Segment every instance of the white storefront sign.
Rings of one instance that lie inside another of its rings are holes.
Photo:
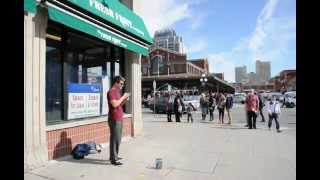
[[[100,99],[101,87],[100,85],[80,84],[75,84],[71,83],[73,84],[69,84],[68,109],[68,120],[71,119],[82,118],[86,117],[99,116],[100,114]]]

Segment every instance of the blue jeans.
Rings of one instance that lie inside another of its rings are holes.
[[[279,115],[275,113],[270,114],[272,115],[269,114],[269,118],[268,127],[271,128],[272,124],[272,120],[274,119],[276,123],[276,129],[279,130],[280,128],[279,122],[278,121]]]

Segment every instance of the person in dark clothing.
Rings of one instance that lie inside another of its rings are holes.
[[[180,96],[179,94],[175,97],[174,102],[174,110],[176,122],[181,122],[180,117],[181,117],[182,109],[182,105]]]
[[[206,117],[208,110],[208,99],[206,97],[205,93],[202,93],[201,95],[200,102],[200,106],[202,113],[202,120],[205,120],[206,118]]]
[[[265,122],[265,118],[263,114],[263,108],[265,105],[263,99],[264,98],[260,95],[262,94],[258,94],[259,102],[259,112],[262,119],[261,122]]]
[[[229,120],[228,124],[231,124],[231,119],[232,121],[231,114],[231,110],[233,106],[233,98],[231,94],[227,94],[229,95],[226,95],[226,109]]]
[[[168,122],[172,122],[171,115],[172,115],[173,105],[173,98],[170,94],[167,99],[167,108],[166,106],[167,114],[167,118]]]
[[[219,93],[219,96],[217,104],[219,112],[219,122],[220,124],[224,124],[224,115],[225,109],[226,99],[224,95],[222,94],[224,93]]]
[[[209,107],[210,121],[213,121],[214,119],[214,112],[216,104],[216,100],[214,95],[215,94],[211,93],[209,99]]]

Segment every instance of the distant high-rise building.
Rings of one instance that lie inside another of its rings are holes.
[[[257,79],[257,74],[253,72],[250,72],[248,75],[248,82],[249,80],[248,84],[251,85],[257,85],[258,84]]]
[[[178,52],[179,53],[184,53],[184,49],[183,44],[182,37],[177,35],[175,31],[173,30],[162,30],[160,31],[156,31],[154,37],[154,43],[151,47],[151,49],[158,48],[163,48]]]
[[[269,61],[265,61],[265,62],[257,60],[256,63],[256,70],[257,80],[259,84],[262,84],[267,82],[271,77],[271,66]]]
[[[246,66],[241,66],[243,67],[236,67],[235,70],[235,75],[236,83],[245,83],[247,80],[247,70]]]

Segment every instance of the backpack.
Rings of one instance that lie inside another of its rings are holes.
[[[73,149],[71,153],[74,159],[82,159],[89,154],[90,150],[91,150],[91,146],[87,144],[77,144],[74,149]]]

